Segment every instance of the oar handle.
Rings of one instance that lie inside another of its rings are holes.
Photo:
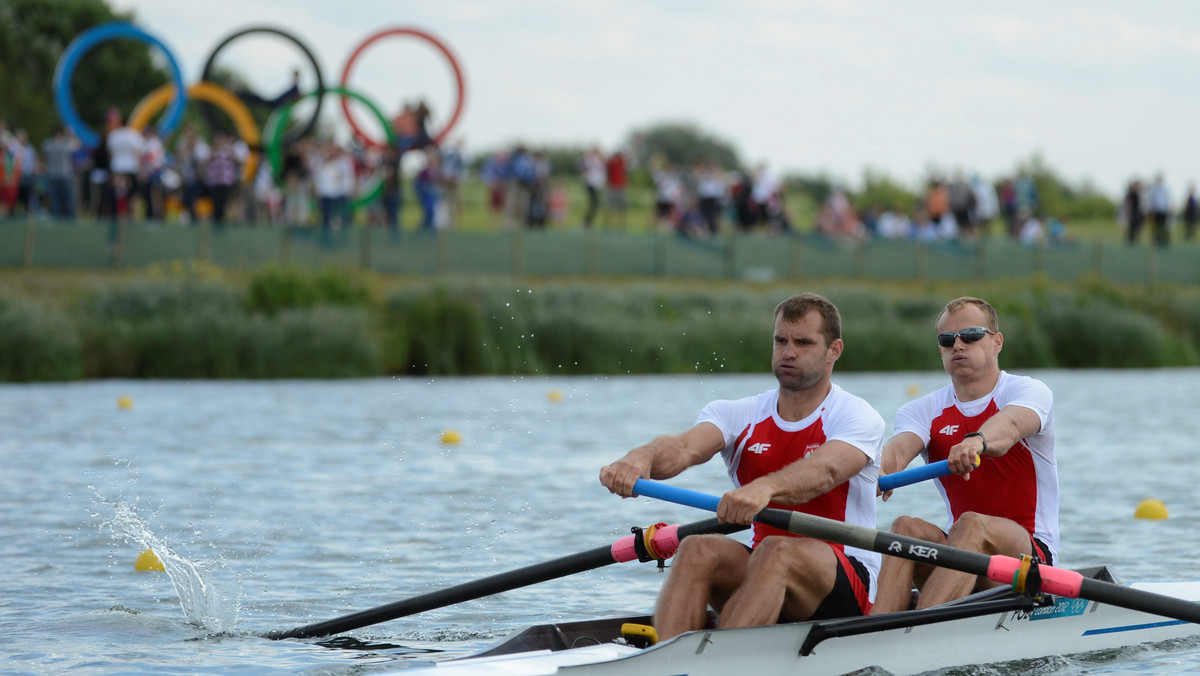
[[[951,473],[948,464],[948,460],[943,460],[880,477],[878,482],[880,490],[885,492],[916,483],[945,476]]]
[[[947,460],[943,460],[885,475],[879,478],[878,483],[881,491],[886,492],[901,487],[928,480],[935,479],[951,474]],[[980,456],[976,456],[975,463],[976,468],[980,465],[981,460]]]
[[[709,511],[716,512],[719,501],[719,497],[644,479],[638,479],[635,483],[633,491],[635,495],[653,498],[682,505]]]

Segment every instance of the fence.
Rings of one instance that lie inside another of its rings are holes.
[[[882,280],[957,280],[1022,278],[1039,272],[1054,280],[1071,281],[1090,274],[1125,283],[1200,283],[1200,246],[1191,243],[1165,248],[1094,242],[1032,247],[996,238],[981,242],[835,241],[811,235],[780,237],[756,234],[732,235],[710,240],[692,240],[673,235],[600,230],[487,232],[449,231],[404,233],[396,238],[384,230],[359,227],[326,236],[311,228],[124,225],[9,220],[0,224],[0,268],[137,268],[159,263],[200,260],[231,268],[253,268],[272,261],[301,267],[356,266],[387,274],[416,275],[482,274],[543,277],[570,276],[690,278],[764,281],[792,278],[848,278]]]

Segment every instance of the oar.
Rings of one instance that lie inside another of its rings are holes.
[[[942,460],[894,473],[885,475],[879,478],[878,482],[880,490],[884,492],[923,481],[939,478],[951,474],[948,464],[948,460]],[[975,466],[978,467],[981,459],[976,455]]]
[[[639,548],[644,555],[647,538],[654,553],[663,559],[670,558],[677,549],[679,541],[690,535],[709,533],[727,534],[745,530],[747,526],[719,523],[716,518],[683,525],[660,526],[651,535],[648,528],[640,543],[637,535],[626,536],[609,545],[532,565],[337,618],[267,635],[271,639],[323,637],[479,598],[602,567],[611,564],[639,559]]]
[[[1012,584],[1021,570],[1021,561],[1013,557],[983,554],[802,513],[767,507],[755,518],[759,522],[797,534],[986,577],[999,583]],[[1072,598],[1080,598],[1193,623],[1200,623],[1200,604],[1131,587],[1086,577],[1077,572],[1039,564],[1042,592]],[[634,494],[702,509],[715,511],[720,498],[639,478],[634,487]]]

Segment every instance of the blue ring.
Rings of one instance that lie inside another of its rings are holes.
[[[161,40],[133,25],[125,22],[109,22],[92,27],[81,33],[67,46],[57,64],[53,81],[56,108],[65,125],[71,129],[86,147],[94,147],[99,144],[100,136],[86,125],[78,113],[73,101],[70,89],[71,79],[82,56],[99,43],[118,38],[134,39],[158,48],[164,53],[171,69],[176,94],[158,127],[160,135],[165,138],[178,127],[182,120],[187,103],[186,90],[182,72],[173,54]]]

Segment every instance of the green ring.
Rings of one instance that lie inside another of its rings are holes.
[[[396,140],[394,131],[390,123],[379,108],[372,102],[360,94],[342,87],[326,87],[322,90],[317,90],[304,94],[297,99],[272,112],[265,126],[264,135],[267,139],[266,154],[278,183],[280,179],[282,138],[287,123],[290,119],[294,106],[301,100],[327,93],[339,94],[344,97],[348,96],[361,102],[373,112],[385,129],[389,146],[394,146]],[[376,177],[368,185],[369,190],[351,201],[351,208],[357,209],[370,203],[379,197],[383,188],[382,178]]]

